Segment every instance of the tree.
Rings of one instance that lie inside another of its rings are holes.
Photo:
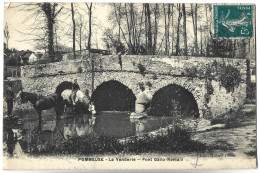
[[[6,48],[8,51],[9,46],[8,48],[9,44],[10,34],[9,35],[8,23],[6,22],[4,29],[4,36],[6,43]]]
[[[172,3],[172,11],[171,9],[172,13],[172,56],[174,53],[173,54],[174,49],[174,14],[173,16],[174,10],[173,9],[174,5]]]
[[[199,50],[198,46],[197,31],[198,30],[197,27],[197,13],[198,7],[196,3],[194,9],[193,8],[193,4],[190,4],[191,8],[191,12],[193,25],[194,35],[194,43],[195,51],[196,53],[194,54],[198,55]]]
[[[94,56],[91,56],[91,38],[92,30],[91,31],[92,27],[92,3],[90,3],[90,5],[87,3],[85,3],[88,9],[89,25],[89,30],[88,43],[87,47],[89,56],[89,58],[91,57],[91,64],[92,80],[92,94],[94,91]]]
[[[154,35],[153,50],[153,54],[157,53],[156,52],[157,41],[158,25],[159,11],[159,6],[156,2],[154,9]]]
[[[41,9],[44,13],[46,17],[47,21],[47,25],[48,31],[47,30],[48,36],[48,52],[50,57],[53,62],[55,58],[54,45],[54,27],[55,21],[57,17],[57,16],[63,8],[62,6],[59,10],[56,10],[58,3],[39,3],[39,5]]]
[[[202,33],[202,27],[200,24],[200,45],[201,43],[200,50],[200,55],[202,58],[203,54],[203,46],[202,35],[203,31]]]
[[[165,54],[168,54],[169,50],[168,52],[168,31],[167,18],[167,14],[165,4],[163,4],[164,16],[164,24],[165,30],[164,28],[165,32],[164,34],[166,35],[164,35],[165,43]]]
[[[120,28],[120,38],[122,37],[121,41],[120,42],[125,44],[128,50],[129,55],[130,54],[138,54],[141,49],[143,53],[143,45],[148,46],[148,42],[144,44],[142,42],[141,36],[145,36],[144,39],[148,39],[148,31],[144,30],[143,25],[147,23],[148,22],[148,18],[147,14],[143,14],[147,12],[146,8],[146,4],[131,4],[127,3],[121,4],[116,4],[114,3],[110,5],[112,7],[108,19],[112,22],[117,24],[117,26],[115,26]],[[143,16],[147,17],[146,21],[143,22]],[[149,7],[149,11],[151,11],[150,8],[150,4]],[[144,8],[139,8],[142,7]],[[114,25],[113,28],[114,30]]]
[[[80,13],[79,20],[80,21],[76,22],[76,23],[78,30],[77,34],[78,32],[78,40],[77,41],[79,46],[80,52],[81,54],[82,48],[82,39],[84,30],[83,32],[84,28],[83,27],[83,20],[84,20],[81,14]]]
[[[71,5],[71,12],[72,16],[73,28],[73,56],[74,60],[76,57],[75,50],[76,52],[75,48],[76,50],[75,46],[76,42],[76,25],[74,15],[74,7],[72,2]]]
[[[187,40],[186,25],[186,14],[185,5],[183,2],[182,6],[183,14],[183,32],[184,46],[184,55],[187,56]]]
[[[180,33],[180,21],[182,17],[181,9],[181,5],[179,4],[177,4],[178,14],[178,20],[177,27],[177,31],[176,35],[177,33],[176,46],[175,44],[176,50],[176,56],[178,56],[180,52],[180,44],[179,43],[180,39],[180,35],[179,37]]]
[[[90,54],[91,47],[91,43],[92,29],[91,31],[92,27],[92,4],[91,2],[89,6],[87,2],[86,5],[88,9],[89,24],[89,30],[88,39],[88,43],[87,48],[89,52],[89,56]]]
[[[56,3],[23,3],[17,6],[20,10],[24,11],[29,12],[29,14],[25,20],[25,22],[31,18],[34,18],[35,22],[31,25],[31,28],[28,33],[25,34],[28,36],[34,36],[33,41],[34,41],[36,45],[40,42],[47,42],[47,48],[50,59],[53,61],[55,60],[54,41],[54,25],[56,24],[57,20],[57,16],[59,15],[63,8],[63,6],[60,7],[59,3],[54,2]]]
[[[147,46],[148,54],[152,54],[153,50],[152,43],[152,35],[151,28],[152,30],[151,21],[151,15],[150,8],[148,3],[146,3],[145,6],[146,13],[145,13],[147,17],[147,24],[148,30],[147,35],[148,39],[147,37],[148,42]]]

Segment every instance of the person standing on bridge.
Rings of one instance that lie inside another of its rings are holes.
[[[120,67],[122,71],[122,57],[121,50],[118,54],[118,62],[120,66]]]

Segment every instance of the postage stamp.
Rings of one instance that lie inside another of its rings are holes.
[[[251,5],[215,5],[214,8],[214,23],[215,35],[218,37],[252,37],[253,33],[252,11],[253,6]]]

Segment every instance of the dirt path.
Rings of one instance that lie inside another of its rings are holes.
[[[195,139],[207,145],[212,153],[223,153],[229,156],[233,156],[237,157],[238,156],[251,158],[255,158],[256,156],[256,104],[245,104],[243,108],[237,116],[233,124],[228,125],[223,129],[219,129],[201,133],[195,134]]]

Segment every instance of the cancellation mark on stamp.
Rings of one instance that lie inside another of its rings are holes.
[[[253,33],[252,11],[253,6],[251,5],[215,5],[214,8],[214,28],[216,37],[252,37]]]

